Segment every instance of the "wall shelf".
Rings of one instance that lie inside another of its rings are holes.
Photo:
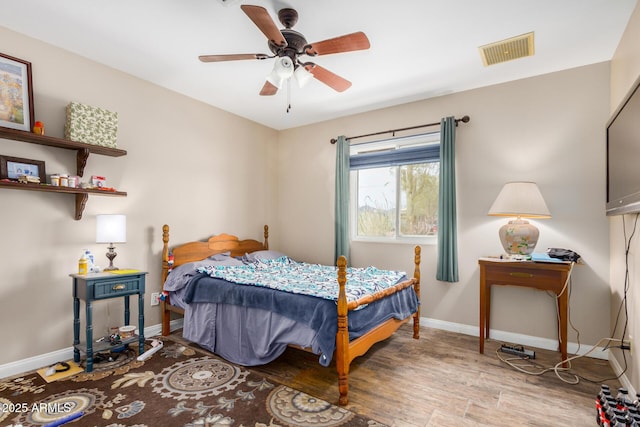
[[[80,220],[89,195],[110,196],[127,196],[127,192],[117,191],[112,191],[93,189],[89,189],[65,187],[53,186],[46,184],[22,183],[11,181],[0,181],[0,188],[35,191],[60,193],[75,194],[76,198],[76,206],[75,219]]]
[[[7,128],[0,127],[0,138],[53,147],[77,151],[77,175],[82,177],[89,154],[96,154],[117,157],[125,156],[127,154],[126,150],[106,147],[79,142],[45,135],[41,135],[29,132]]]
[[[127,154],[126,150],[106,147],[78,142],[60,138],[37,134],[29,132],[0,127],[0,138],[46,146],[77,151],[77,176],[83,176],[89,154],[93,154],[104,155],[112,157],[120,157]],[[87,202],[89,195],[112,196],[126,196],[127,192],[52,186],[47,184],[20,183],[13,181],[4,180],[0,182],[0,188],[22,190],[49,192],[75,194],[76,203],[75,216],[75,220],[80,220]]]

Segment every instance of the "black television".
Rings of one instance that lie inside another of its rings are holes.
[[[606,213],[609,216],[640,212],[640,81],[639,77],[612,116],[606,125],[607,153],[607,180]]]

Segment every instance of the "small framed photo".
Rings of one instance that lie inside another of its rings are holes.
[[[0,179],[5,179],[18,180],[21,175],[25,175],[35,177],[39,177],[41,183],[46,183],[45,163],[42,161],[20,158],[0,155]]]
[[[0,53],[0,97],[2,101],[0,104],[0,126],[20,130],[31,132],[34,122],[34,112],[31,63]]]

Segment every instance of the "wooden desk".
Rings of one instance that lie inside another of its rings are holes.
[[[572,263],[547,263],[524,261],[512,261],[488,258],[482,258],[478,261],[480,268],[480,334],[479,349],[480,353],[484,353],[484,339],[489,338],[490,323],[491,285],[503,285],[518,286],[554,292],[557,296],[557,300],[559,316],[559,347],[563,362],[567,357],[567,329],[568,291],[565,287],[568,281],[572,267]],[[565,362],[562,367],[567,367]]]

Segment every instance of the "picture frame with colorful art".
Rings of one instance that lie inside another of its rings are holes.
[[[0,53],[0,127],[9,128],[31,132],[34,122],[34,111],[32,78],[31,63],[2,53]]]

